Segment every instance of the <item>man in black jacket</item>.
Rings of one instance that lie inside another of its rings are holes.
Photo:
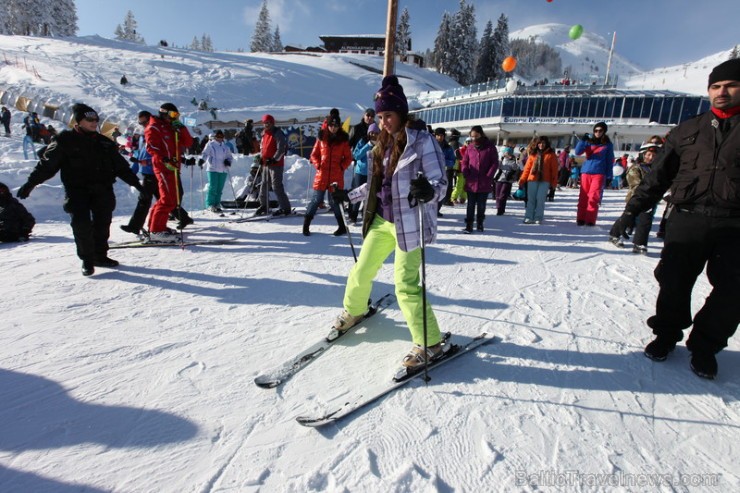
[[[49,145],[25,184],[19,188],[17,196],[22,199],[27,198],[35,186],[53,177],[59,171],[65,190],[64,210],[71,215],[71,224],[79,258],[83,261],[82,274],[88,276],[94,273],[94,267],[116,267],[118,262],[107,257],[108,240],[115,202],[113,184],[117,176],[141,192],[143,188],[125,160],[119,153],[115,143],[97,131],[100,116],[86,104],[77,103],[73,108],[75,124],[73,129],[61,132],[56,140]]]
[[[740,59],[733,59],[716,66],[709,75],[708,88],[711,110],[679,125],[668,136],[664,149],[626,206],[623,214],[615,223],[610,233],[612,237],[625,237],[634,225],[636,217],[659,200],[667,190],[671,190],[664,248],[654,274],[660,286],[655,314],[646,321],[656,338],[645,347],[645,356],[663,362],[683,337],[683,330],[694,324],[686,343],[691,354],[691,369],[700,377],[712,379],[718,374],[715,354],[724,348],[740,323],[740,176]],[[691,295],[694,284],[705,267],[712,291],[692,321],[691,312]]]

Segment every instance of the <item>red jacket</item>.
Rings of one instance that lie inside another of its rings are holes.
[[[278,128],[273,126],[273,128],[263,133],[260,150],[262,159],[264,164],[269,159],[273,160],[272,166],[284,166],[284,158],[287,148],[286,149],[287,144],[285,134]]]
[[[152,164],[156,167],[161,167],[166,163],[179,169],[180,167],[180,159],[189,147],[192,146],[193,140],[187,129],[183,126],[176,131],[171,124],[157,117],[152,116],[145,130],[145,138],[147,151],[152,157]]]
[[[344,172],[349,166],[353,159],[348,140],[347,134],[341,130],[331,141],[327,138],[323,137],[316,141],[310,157],[311,162],[317,170],[313,184],[313,189],[321,191],[327,190],[332,183],[336,182],[339,188],[344,188]]]

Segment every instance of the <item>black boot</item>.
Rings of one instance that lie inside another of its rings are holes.
[[[483,219],[479,219],[477,222],[477,231],[483,232],[484,230],[484,225],[483,227],[484,222]]]
[[[332,234],[335,236],[341,236],[346,234],[347,232],[347,230],[343,223],[338,226],[338,229]]]
[[[94,268],[94,264],[92,260],[83,260],[82,266],[82,270],[81,271],[83,276],[89,276],[93,274],[95,270]]]
[[[120,225],[120,229],[126,232],[134,234],[139,234],[140,232],[141,231],[129,225]]]
[[[302,232],[304,236],[310,236],[311,232],[310,234],[309,228],[312,221],[313,217],[307,215],[304,219],[303,228]]]
[[[96,257],[93,263],[94,266],[111,268],[119,266],[119,262],[104,255]]]
[[[467,220],[466,221],[466,226],[463,230],[463,232],[467,234],[471,234],[473,231],[473,226],[472,228],[473,221]]]
[[[690,364],[692,371],[699,377],[712,380],[716,377],[718,370],[718,366],[715,355],[710,352],[700,352],[696,351],[692,353]]]

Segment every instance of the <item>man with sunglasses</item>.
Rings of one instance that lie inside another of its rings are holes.
[[[56,140],[50,143],[25,184],[19,188],[17,196],[22,199],[27,198],[35,186],[51,178],[59,171],[65,190],[64,210],[71,216],[71,225],[76,245],[78,257],[82,260],[82,274],[88,276],[94,273],[94,267],[116,267],[118,262],[108,257],[108,241],[115,202],[113,184],[117,176],[141,192],[143,188],[125,160],[118,151],[116,143],[98,132],[99,117],[96,111],[84,104],[78,103],[72,106],[75,124],[72,130],[66,130],[60,133]]]
[[[147,150],[152,157],[152,163],[158,182],[159,198],[150,211],[149,222],[150,242],[168,243],[176,241],[176,236],[167,229],[167,221],[170,214],[176,210],[180,210],[181,190],[181,183],[179,176],[182,156],[194,141],[187,129],[179,120],[180,115],[176,106],[172,103],[165,103],[160,107],[158,117],[152,116],[149,124],[145,130],[145,138],[147,145]],[[179,217],[182,225],[185,218]]]

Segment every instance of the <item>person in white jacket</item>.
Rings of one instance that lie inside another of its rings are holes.
[[[208,142],[202,152],[199,162],[200,165],[205,164],[205,169],[207,173],[208,183],[208,191],[206,199],[206,208],[213,212],[222,212],[220,205],[224,186],[228,177],[228,169],[231,165],[233,158],[232,152],[224,141],[224,135],[221,130],[217,130],[214,135],[214,138]]]

